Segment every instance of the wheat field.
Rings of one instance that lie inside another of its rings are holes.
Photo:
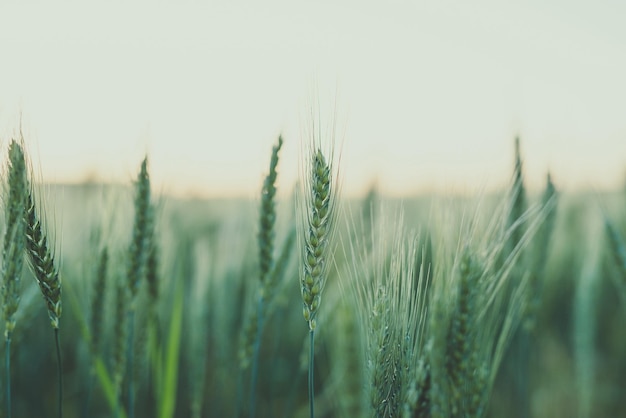
[[[485,195],[390,198],[374,187],[362,198],[342,198],[338,157],[315,141],[302,152],[302,176],[296,192],[277,197],[282,137],[267,152],[268,168],[257,199],[187,199],[158,194],[150,183],[150,159],[137,162],[134,182],[115,184],[52,185],[33,174],[27,140],[6,141],[2,217],[2,299],[5,322],[4,362],[0,362],[0,416],[29,417],[446,417],[618,417],[626,413],[622,389],[626,384],[626,335],[622,330],[626,309],[626,190],[608,193],[560,192],[558,182],[547,175],[544,191],[530,192],[525,188],[523,144],[516,140],[507,189]]]

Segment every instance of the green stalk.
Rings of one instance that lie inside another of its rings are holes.
[[[319,148],[311,156],[309,177],[305,188],[307,194],[305,198],[306,212],[302,225],[304,229],[303,263],[300,278],[301,295],[303,302],[303,316],[308,325],[310,338],[309,369],[309,395],[310,417],[314,418],[314,331],[316,327],[316,318],[321,301],[321,294],[327,278],[327,268],[329,264],[329,241],[333,234],[335,211],[335,196],[331,176],[331,167]]]
[[[256,336],[253,347],[253,353],[251,375],[250,400],[250,406],[249,417],[254,418],[256,410],[256,394],[258,378],[258,362],[262,335],[262,331],[264,324],[263,312],[264,306],[263,299],[261,296],[258,301],[257,330]]]
[[[174,299],[172,307],[168,338],[166,344],[165,361],[163,367],[160,391],[158,396],[160,401],[159,418],[173,418],[176,405],[176,397],[178,386],[179,360],[184,306],[184,291],[182,282],[180,280],[175,284]]]
[[[7,408],[7,418],[11,418],[12,414],[11,413],[11,380],[10,357],[10,351],[11,339],[7,337],[6,342],[5,359],[7,380],[6,384]]]
[[[109,372],[100,354],[95,354],[93,361],[93,373],[101,389],[105,399],[111,411],[115,412],[115,415],[121,418],[126,418],[126,414],[124,410],[117,412],[118,408],[118,395],[116,387],[121,386],[116,383],[116,377]],[[73,289],[70,282],[66,289],[72,311],[73,316],[78,322],[79,329],[85,341],[91,340],[90,331],[85,319],[84,314]]]
[[[26,248],[30,260],[31,268],[39,287],[47,307],[49,319],[54,330],[57,354],[59,395],[58,416],[62,418],[62,403],[63,399],[62,376],[62,368],[59,338],[59,326],[62,309],[61,295],[62,291],[61,282],[58,271],[54,263],[54,254],[49,246],[48,239],[44,232],[45,230],[38,216],[32,191],[26,195],[27,202],[25,214],[26,228]]]
[[[263,185],[261,195],[261,208],[259,222],[258,244],[259,248],[259,274],[261,285],[261,292],[258,297],[256,334],[253,344],[250,396],[250,405],[249,417],[254,418],[256,411],[256,392],[258,377],[258,362],[265,316],[265,298],[269,300],[272,296],[274,283],[270,276],[271,270],[274,266],[273,252],[274,248],[274,229],[276,216],[275,203],[277,173],[276,169],[279,161],[279,152],[283,143],[282,136],[279,136],[277,144],[273,147],[269,170]]]
[[[128,351],[127,361],[129,370],[128,391],[128,418],[134,418],[134,364],[133,360],[134,352],[134,311],[141,282],[145,276],[152,233],[152,208],[150,202],[151,196],[149,175],[147,166],[148,160],[146,156],[143,161],[135,184],[136,190],[134,205],[135,211],[135,217],[131,244],[129,250],[130,256],[127,276],[130,293],[130,307],[128,315],[129,320]]]
[[[16,313],[19,305],[21,289],[21,278],[23,263],[23,255],[26,243],[24,215],[26,208],[26,200],[28,185],[25,156],[21,144],[13,139],[9,146],[9,158],[7,163],[8,173],[7,171],[8,196],[3,196],[5,203],[4,213],[6,224],[2,255],[2,286],[1,297],[3,301],[3,317],[5,324],[7,389],[7,416],[11,418],[11,388],[10,355],[11,336],[16,324]]]
[[[55,335],[55,341],[57,358],[58,370],[58,417],[62,418],[63,414],[63,381],[62,362],[60,346],[59,329],[55,327],[54,331]]]
[[[134,394],[134,310],[131,309],[128,313],[129,330],[128,345],[127,357],[128,365],[128,415],[129,418],[134,418],[135,403]]]
[[[314,418],[314,333],[315,331],[314,328],[309,330],[310,342],[309,362],[308,379],[308,388],[309,402],[310,418]]]

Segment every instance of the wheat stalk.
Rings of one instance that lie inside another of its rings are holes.
[[[159,299],[160,291],[159,257],[161,252],[154,233],[150,240],[146,263],[146,273],[147,289],[149,297],[149,314],[151,322],[156,320],[157,310],[157,304]]]
[[[309,410],[311,418],[314,418],[314,383],[313,379],[314,357],[314,337],[316,326],[316,318],[320,306],[322,292],[326,282],[330,260],[330,242],[334,232],[334,227],[336,199],[336,191],[331,166],[319,147],[308,156],[309,160],[307,176],[305,183],[304,217],[300,231],[304,249],[303,254],[303,266],[300,273],[300,286],[303,305],[303,316],[309,327]]]
[[[615,282],[621,294],[622,299],[626,302],[626,244],[614,226],[609,219],[605,217],[605,232],[608,239],[610,252],[619,273],[619,279]]]
[[[21,290],[21,276],[23,268],[23,254],[25,247],[25,224],[24,217],[28,184],[25,157],[22,147],[17,141],[12,140],[9,146],[9,156],[7,164],[8,192],[5,203],[6,228],[3,249],[2,272],[3,284],[2,288],[3,304],[3,311],[5,323],[5,334],[6,350],[5,354],[7,381],[6,387],[7,399],[7,416],[11,418],[11,380],[10,355],[11,337],[16,324],[15,315],[19,306]]]
[[[255,310],[251,310],[245,320],[243,331],[240,338],[239,351],[240,377],[242,372],[251,366],[249,402],[249,417],[253,418],[256,413],[256,389],[258,377],[258,360],[267,307],[266,304],[272,299],[276,283],[272,278],[271,272],[274,268],[274,247],[276,212],[275,203],[276,190],[277,170],[279,159],[279,153],[283,144],[283,139],[280,135],[277,142],[273,147],[269,167],[269,171],[264,181],[261,192],[261,205],[259,213],[259,228],[257,236],[257,240],[259,255],[259,276],[260,286]]]
[[[128,289],[125,283],[120,280],[116,283],[115,302],[115,308],[113,328],[113,377],[116,390],[116,413],[119,418],[122,408],[121,403],[121,390],[126,370],[127,340],[126,325],[126,315],[128,304]]]
[[[36,205],[33,190],[29,186],[26,198],[25,221],[26,225],[26,249],[31,268],[47,306],[48,313],[55,336],[59,379],[58,386],[59,393],[58,406],[58,416],[62,417],[63,392],[62,373],[62,367],[59,337],[59,322],[62,312],[61,289],[61,280],[54,261],[54,254],[48,243],[48,239],[44,231]]]
[[[109,257],[108,248],[104,247],[100,252],[97,267],[96,275],[92,294],[91,311],[91,348],[93,357],[98,355],[102,331],[102,327],[104,311],[104,296],[106,292],[106,284],[108,272]]]
[[[128,387],[128,410],[129,418],[134,418],[135,395],[134,378],[135,373],[133,360],[134,352],[134,344],[135,312],[137,301],[137,295],[141,284],[146,274],[147,261],[149,257],[150,241],[153,226],[152,217],[153,210],[151,203],[150,178],[148,172],[148,160],[147,155],[143,161],[135,185],[136,190],[134,204],[135,214],[132,239],[129,250],[130,257],[128,261],[127,281],[129,293],[128,325],[129,329],[128,338],[128,372],[129,376]]]

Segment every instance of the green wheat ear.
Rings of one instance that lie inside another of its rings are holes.
[[[523,163],[520,148],[520,138],[516,136],[515,143],[514,165],[513,182],[509,196],[509,207],[506,228],[511,232],[507,243],[506,254],[511,253],[521,240],[525,232],[525,226],[520,222],[528,207],[526,191],[524,184],[523,169]]]
[[[265,179],[262,189],[261,196],[261,207],[259,223],[260,226],[258,236],[259,256],[260,270],[259,274],[261,283],[265,283],[273,264],[274,238],[274,227],[276,219],[275,199],[276,191],[277,167],[279,159],[279,152],[283,144],[282,136],[279,136],[278,142],[273,148],[271,157],[269,173]]]
[[[325,284],[328,264],[329,238],[333,226],[334,206],[333,197],[331,191],[331,169],[319,148],[313,155],[310,176],[307,219],[305,241],[304,268],[301,280],[301,291],[303,302],[303,314],[311,330],[315,329],[316,323],[315,319],[321,302],[321,294]]]
[[[2,275],[3,285],[2,289],[5,326],[5,339],[10,340],[16,323],[15,314],[18,308],[20,299],[20,282],[23,266],[23,254],[25,246],[25,229],[24,216],[26,204],[28,185],[25,158],[22,147],[14,140],[9,144],[8,175],[8,197],[5,202],[6,229],[3,248]]]
[[[19,305],[21,289],[20,283],[23,266],[23,261],[25,245],[25,222],[24,218],[28,188],[28,183],[25,158],[23,150],[20,144],[13,139],[9,146],[9,156],[7,166],[8,188],[5,205],[6,228],[3,247],[2,276],[3,315],[5,322],[5,370],[7,378],[5,383],[7,416],[11,418],[12,414],[11,410],[11,337],[16,324],[15,315]]]
[[[38,217],[37,210],[32,191],[29,187],[26,200],[27,203],[25,215],[26,221],[26,247],[31,267],[42,294],[46,303],[52,327],[58,329],[62,311],[61,294],[61,280],[57,269],[54,262],[54,255],[49,245],[48,240],[44,232],[41,221]]]
[[[130,257],[128,271],[128,283],[131,299],[131,310],[134,309],[134,301],[138,291],[141,281],[145,274],[148,259],[149,247],[149,243],[151,235],[150,230],[152,222],[152,209],[150,201],[151,197],[150,184],[150,180],[147,167],[148,163],[147,157],[145,157],[141,164],[141,168],[136,181],[136,190],[134,206],[135,210],[135,217],[132,240],[129,251]]]

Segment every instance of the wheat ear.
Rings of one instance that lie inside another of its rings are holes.
[[[316,326],[315,320],[321,301],[321,294],[325,284],[328,264],[329,235],[332,226],[334,205],[331,192],[331,169],[319,148],[312,156],[312,161],[309,186],[310,192],[305,239],[304,267],[301,279],[301,291],[303,302],[303,311],[304,319],[308,322],[310,330],[314,330]]]
[[[54,255],[49,246],[48,240],[45,234],[41,223],[38,217],[32,189],[27,194],[26,219],[26,246],[31,267],[47,306],[48,314],[53,328],[58,329],[62,311],[61,294],[61,282],[59,274],[54,262]]]
[[[513,178],[513,182],[509,197],[509,203],[508,218],[506,228],[510,231],[508,243],[508,248],[506,248],[506,254],[511,253],[521,240],[525,232],[520,223],[521,220],[528,207],[523,175],[523,163],[520,148],[520,140],[518,136],[515,141],[514,167]]]
[[[5,338],[10,341],[12,332],[15,326],[15,314],[19,306],[20,294],[20,281],[23,264],[23,253],[25,246],[25,231],[24,216],[28,183],[26,172],[26,166],[24,154],[21,146],[15,141],[11,141],[9,148],[8,173],[8,197],[5,204],[6,228],[4,240],[2,268],[3,284],[4,315],[5,323]]]
[[[282,146],[283,142],[282,136],[279,136],[277,144],[273,148],[270,163],[269,172],[265,179],[262,189],[261,196],[261,206],[259,222],[258,244],[259,246],[259,273],[261,284],[265,282],[273,264],[274,236],[274,228],[276,217],[275,202],[277,171],[276,171],[279,159],[279,152]]]
[[[129,251],[130,254],[128,272],[128,285],[130,290],[131,300],[131,310],[133,310],[133,304],[143,277],[144,277],[148,258],[149,243],[151,235],[150,230],[152,222],[152,209],[150,201],[151,197],[150,184],[150,179],[147,168],[148,164],[148,160],[146,156],[142,162],[135,186],[136,190],[134,203],[135,211],[135,216],[132,239]]]

